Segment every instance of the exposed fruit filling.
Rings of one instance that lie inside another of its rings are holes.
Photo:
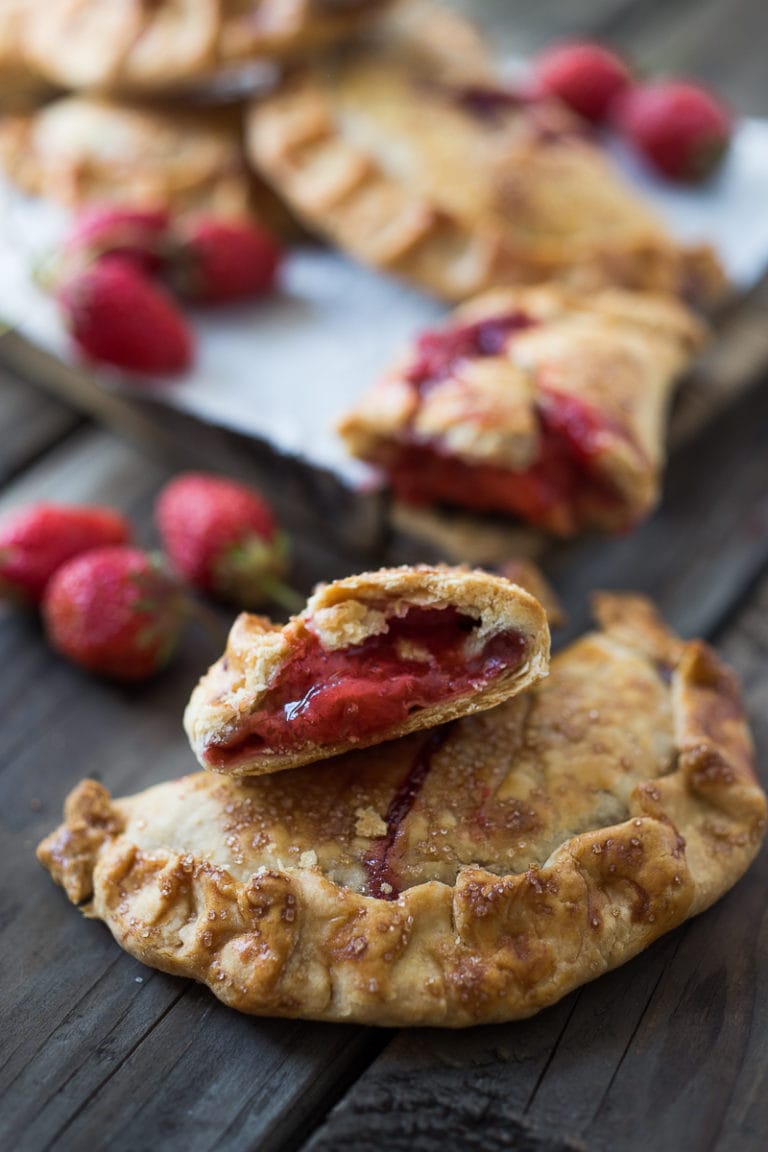
[[[414,504],[445,502],[482,511],[510,513],[544,529],[565,536],[594,523],[619,531],[632,525],[622,496],[601,471],[599,458],[601,442],[607,432],[623,431],[608,424],[604,417],[573,397],[550,393],[539,408],[539,454],[530,467],[517,473],[501,465],[473,463],[441,451],[440,443],[413,441],[387,445],[379,462],[387,469],[395,495],[404,502]]]
[[[461,361],[468,358],[501,356],[504,352],[508,339],[512,334],[535,324],[535,319],[520,310],[509,313],[491,317],[469,324],[424,331],[417,340],[415,358],[407,373],[407,379],[421,391],[447,378]]]
[[[325,650],[317,636],[308,630],[291,658],[283,665],[260,708],[248,718],[226,742],[208,746],[205,761],[212,767],[226,767],[255,754],[293,751],[308,744],[326,745],[340,741],[359,741],[401,724],[411,713],[485,686],[507,670],[520,667],[526,648],[525,638],[514,630],[496,633],[478,646],[476,635],[478,621],[451,608],[438,609],[412,606],[402,615],[389,618],[387,632],[371,636],[357,646],[331,651]]]
[[[417,800],[431,771],[433,758],[448,738],[454,724],[447,724],[434,729],[426,735],[388,807],[385,820],[387,828],[386,835],[376,840],[371,852],[364,861],[368,877],[367,894],[376,898],[395,900],[400,892],[397,875],[392,865],[392,852],[403,824]]]

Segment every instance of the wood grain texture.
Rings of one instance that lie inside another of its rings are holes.
[[[766,852],[727,899],[632,962],[528,1022],[449,1035],[440,1032],[388,1033],[236,1016],[194,985],[150,971],[119,951],[102,925],[80,918],[33,860],[34,845],[58,819],[63,795],[85,774],[95,775],[121,794],[185,771],[193,764],[180,724],[181,711],[196,676],[218,652],[218,640],[192,628],[173,668],[146,687],[120,688],[87,678],[50,655],[35,620],[0,609],[0,813],[0,968],[3,974],[3,1043],[0,1047],[0,1147],[31,1152],[110,1148],[110,1152],[189,1152],[309,1149],[316,1152],[515,1150],[530,1152],[764,1152],[768,1127],[768,861]],[[768,393],[761,381],[768,340],[768,295],[732,317],[736,335],[720,343],[673,417],[674,454],[661,509],[636,536],[618,541],[592,540],[551,553],[547,560],[570,614],[570,634],[585,626],[587,593],[595,586],[638,587],[658,597],[672,621],[686,633],[718,630],[721,649],[743,674],[764,764],[768,761],[768,583],[765,578],[737,610],[768,561]],[[105,433],[72,429],[70,414],[13,383],[7,400],[0,380],[0,480],[16,477],[0,498],[0,508],[39,498],[111,501],[133,515],[141,544],[156,543],[150,515],[154,493],[172,468],[191,466],[220,469],[264,484],[298,535],[293,581],[305,590],[318,578],[342,575],[379,555],[404,559],[406,542],[388,534],[379,507],[345,504],[329,479],[295,472],[240,438],[206,430],[155,405],[127,406],[104,392],[84,395],[81,381],[52,388],[144,448],[143,456]],[[768,112],[763,60],[768,10],[760,0],[573,0],[568,6],[504,0],[462,0],[478,15],[500,13],[509,45],[525,51],[558,34],[599,30],[652,66],[684,67],[705,76],[746,109]],[[230,613],[220,612],[222,639]]]
[[[72,409],[0,368],[0,486],[7,484],[11,478],[48,448],[61,440],[82,422],[82,417]]]
[[[102,925],[81,919],[36,863],[33,847],[58,819],[64,795],[83,775],[93,775],[121,794],[195,768],[181,725],[181,712],[197,676],[219,652],[231,613],[222,610],[220,638],[192,628],[173,667],[146,686],[122,687],[91,679],[49,653],[36,620],[0,607],[0,665],[14,671],[0,679],[0,829],[4,858],[0,900],[0,961],[3,971],[3,1043],[0,1058],[0,1148],[22,1149],[104,1147],[139,1150],[149,1145],[186,1152],[214,1148],[279,1147],[302,1131],[385,1042],[379,1033],[309,1024],[251,1020],[237,1016],[192,985],[149,971],[117,949]],[[151,506],[165,473],[104,432],[78,432],[2,495],[0,508],[34,498],[103,499],[132,515],[141,543],[152,544]]]

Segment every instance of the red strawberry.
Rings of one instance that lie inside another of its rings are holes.
[[[95,506],[69,506],[39,503],[10,513],[0,520],[0,596],[35,604],[41,601],[47,584],[59,567],[79,554],[95,548],[126,543],[131,539],[131,529],[127,520],[118,512],[108,508]]]
[[[245,485],[204,473],[187,473],[174,478],[161,492],[156,508],[156,519],[165,550],[178,571],[198,590],[246,607],[253,607],[271,598],[291,610],[303,601],[279,580],[286,568],[287,552],[285,538],[279,534],[270,508],[258,493]]]
[[[150,274],[159,272],[164,265],[168,250],[170,219],[167,211],[135,208],[109,204],[87,207],[75,216],[64,242],[64,251],[68,258],[78,258],[83,262],[90,262],[106,255],[114,255],[133,262],[142,270]]]
[[[615,114],[617,126],[645,159],[658,171],[672,180],[694,182],[703,180],[711,174],[719,164],[728,146],[732,129],[731,117],[721,103],[705,89],[687,81],[661,81],[640,86],[629,92],[617,104]]]
[[[558,98],[589,121],[600,123],[606,119],[610,105],[618,95],[629,88],[631,81],[629,69],[618,55],[595,43],[575,41],[554,46],[540,55],[535,64],[535,86],[540,93]]]
[[[198,218],[186,226],[180,235],[172,277],[174,285],[181,295],[197,303],[210,304],[230,302],[266,294],[273,288],[282,257],[282,252],[276,241],[266,232],[250,223],[229,221],[213,218]]]
[[[177,645],[184,617],[184,598],[179,586],[155,558],[135,547],[104,547],[84,554],[70,561],[56,572],[45,593],[43,608],[46,630],[52,647],[67,658],[93,672],[121,680],[136,681],[148,678],[167,664]]]
[[[175,303],[162,287],[155,284],[129,260],[114,255],[87,266],[64,281],[58,291],[58,300],[63,310],[74,341],[87,357],[97,362],[110,364],[131,372],[164,375],[180,373],[189,368],[192,358],[192,336],[185,320]]]

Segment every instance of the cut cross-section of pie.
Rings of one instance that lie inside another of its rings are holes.
[[[679,294],[707,308],[724,295],[725,279],[711,248],[677,245],[647,205],[621,178],[582,122],[563,107],[512,93],[484,75],[460,77],[440,55],[437,35],[431,57],[424,47],[395,43],[337,54],[335,59],[292,72],[276,90],[253,104],[249,125],[249,148],[253,163],[310,226],[361,260],[451,300],[462,300],[490,287],[560,278],[589,289],[607,284]]]
[[[669,298],[609,289],[589,296],[552,285],[541,288],[495,290],[461,307],[443,327],[423,333],[399,363],[342,422],[339,429],[353,455],[381,467],[399,500],[413,504],[444,504],[517,516],[544,530],[567,537],[587,528],[624,531],[642,519],[656,503],[665,453],[666,416],[674,384],[703,340],[703,330],[684,306]]]
[[[765,832],[766,799],[755,777],[751,743],[734,677],[702,642],[683,643],[668,632],[645,601],[610,597],[599,604],[604,630],[584,637],[553,659],[551,677],[492,711],[304,769],[242,781],[201,772],[116,802],[96,781],[84,781],[67,799],[64,823],[39,847],[38,857],[73,902],[88,901],[87,914],[103,919],[123,948],[149,965],[206,983],[221,1000],[243,1012],[400,1026],[425,1024],[455,1027],[528,1016],[630,957],[722,895],[748,867]]]
[[[549,634],[545,613],[537,600],[517,585],[488,573],[445,568],[405,567],[346,578],[318,588],[302,613],[281,627],[262,617],[242,614],[234,624],[224,656],[209,670],[191,696],[184,723],[197,757],[206,768],[234,775],[251,775],[291,768],[378,743],[495,706],[547,674]]]

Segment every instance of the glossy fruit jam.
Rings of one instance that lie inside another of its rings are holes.
[[[621,496],[600,473],[597,461],[602,437],[609,428],[604,418],[573,397],[551,393],[540,410],[540,452],[536,461],[525,471],[515,472],[501,466],[473,464],[440,452],[439,446],[416,442],[395,446],[383,462],[397,497],[407,503],[445,502],[479,510],[513,514],[556,534],[569,536],[585,526],[596,523],[618,531],[631,525]]]
[[[508,669],[520,667],[525,651],[525,640],[517,631],[494,634],[478,653],[467,657],[466,644],[478,622],[452,608],[436,609],[413,606],[402,616],[389,618],[387,633],[370,637],[360,645],[330,652],[324,650],[317,637],[308,631],[297,651],[281,670],[264,704],[226,744],[209,745],[205,760],[213,767],[225,767],[255,754],[296,750],[307,744],[327,745],[339,741],[360,741],[398,725],[413,712],[483,686]],[[419,658],[408,649],[418,649]]]
[[[406,374],[408,381],[421,391],[447,378],[462,360],[498,356],[503,354],[510,336],[535,324],[535,320],[522,310],[490,317],[470,324],[456,325],[425,331],[417,340],[414,358]]]

